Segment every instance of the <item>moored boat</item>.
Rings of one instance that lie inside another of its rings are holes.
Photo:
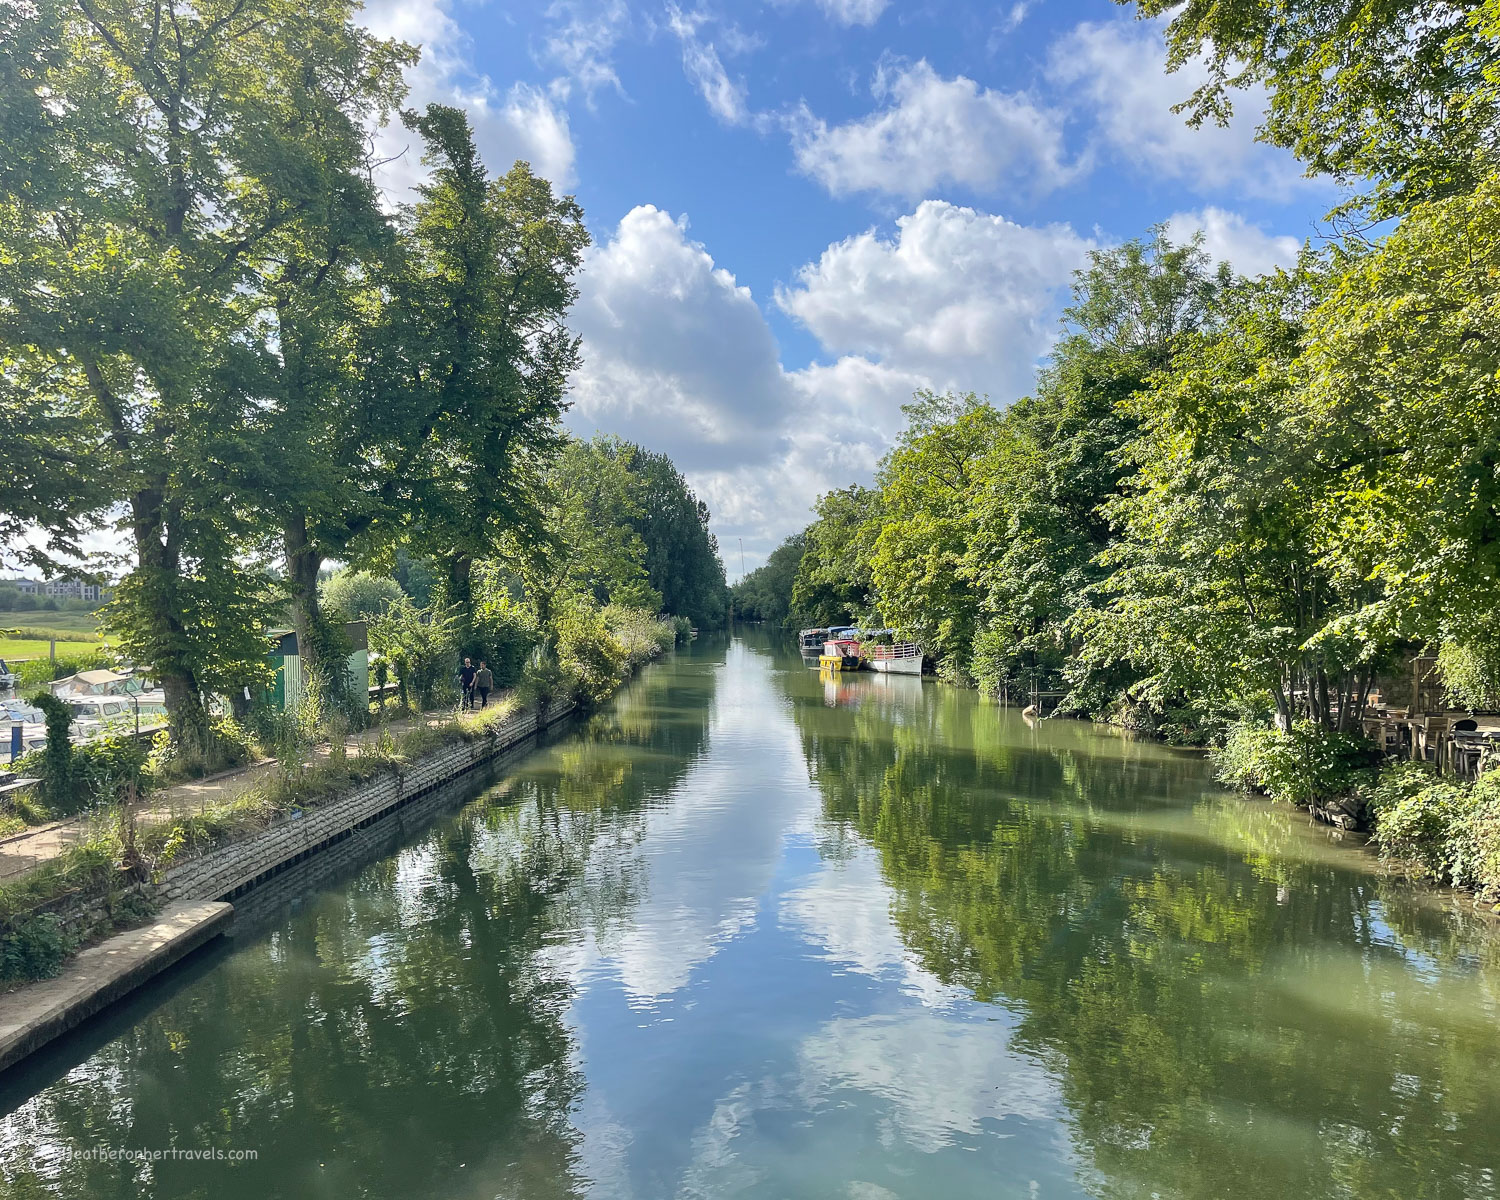
[[[877,672],[921,676],[923,663],[922,649],[918,644],[909,642],[890,645],[871,645],[864,647],[864,656],[870,667]]]
[[[799,651],[804,659],[815,658],[822,654],[824,644],[830,631],[826,628],[812,628],[799,631]]]

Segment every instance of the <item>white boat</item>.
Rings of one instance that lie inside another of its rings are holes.
[[[866,645],[862,648],[866,661],[873,670],[883,673],[921,676],[923,657],[921,647],[915,643],[900,643],[893,645]]]
[[[45,715],[42,711],[17,698],[0,701],[0,724],[6,725],[15,724],[39,724],[45,722]]]

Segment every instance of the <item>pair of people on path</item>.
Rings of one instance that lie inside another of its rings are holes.
[[[478,707],[486,708],[488,696],[493,688],[493,674],[487,667],[485,660],[481,660],[476,671],[469,657],[465,657],[459,674],[463,697],[463,708],[474,709],[476,692],[479,699]]]

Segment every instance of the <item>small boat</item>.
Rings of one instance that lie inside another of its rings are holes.
[[[923,663],[922,649],[918,644],[909,642],[890,645],[869,645],[864,647],[865,659],[873,670],[887,674],[921,675]]]
[[[828,631],[828,639],[824,643],[819,665],[830,670],[857,671],[862,664],[862,655],[859,641],[851,635],[858,632],[850,629],[837,629]]]
[[[826,628],[813,628],[800,631],[799,636],[799,649],[803,658],[812,658],[820,656],[830,630]]]
[[[0,701],[0,724],[40,724],[45,722],[45,715],[42,710],[36,708],[17,698]]]

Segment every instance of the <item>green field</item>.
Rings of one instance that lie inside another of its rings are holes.
[[[43,639],[0,637],[0,657],[12,661],[48,657],[51,643]],[[57,657],[61,660],[69,660],[83,657],[92,651],[92,643],[80,641],[58,641],[57,646]]]
[[[88,612],[29,611],[25,612],[0,612],[0,629],[11,628],[20,628],[37,631],[38,636],[54,635],[71,640],[82,638],[93,638],[98,637],[97,614]]]

